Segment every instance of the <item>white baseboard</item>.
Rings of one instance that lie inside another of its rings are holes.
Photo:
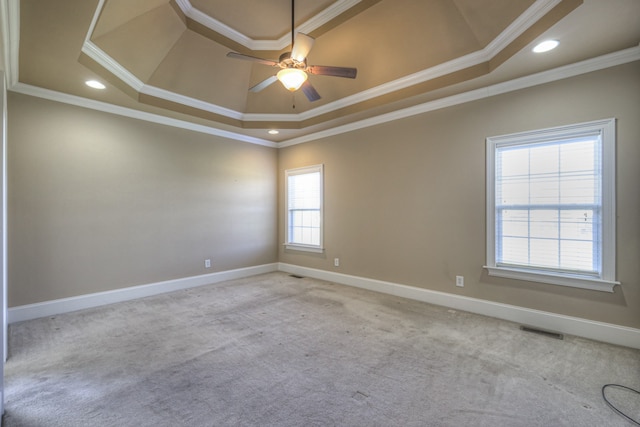
[[[628,347],[640,349],[640,329],[632,328],[520,307],[389,282],[281,263],[274,263],[149,284],[14,307],[8,309],[8,322],[12,323],[60,314],[180,290],[276,271],[280,271],[361,288],[369,290],[497,318],[543,329]]]
[[[12,323],[60,314],[145,297],[216,283],[223,281],[249,277],[254,275],[277,271],[278,263],[273,263],[195,276],[131,287],[61,299],[14,307],[8,309],[8,323]]]
[[[510,321],[529,326],[623,346],[640,349],[640,329],[632,328],[537,310],[462,296],[399,284],[304,267],[279,262],[277,270],[289,273],[356,287],[465,311]]]

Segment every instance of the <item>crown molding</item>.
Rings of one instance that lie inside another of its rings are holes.
[[[413,85],[425,82],[469,67],[477,64],[481,62],[485,55],[483,51],[478,51],[430,68],[400,78],[326,104],[308,111],[294,115],[289,115],[296,117],[287,121],[302,121],[337,110],[409,87]],[[245,120],[252,121],[274,121],[278,115],[266,114],[244,114]]]
[[[89,99],[21,83],[19,83],[10,88],[10,91],[63,103],[131,118],[211,135],[268,147],[275,148],[279,145],[271,141],[220,129],[160,115]]]
[[[101,14],[104,7],[105,0],[99,0],[91,22],[88,30],[85,36],[85,40],[84,42],[85,44],[91,42],[91,37],[94,32],[98,20]]]
[[[131,109],[20,83],[8,89],[15,92],[119,115],[231,139],[274,148],[282,148],[313,141],[368,127],[377,125],[448,107],[486,98],[567,78],[640,60],[640,45],[631,48],[550,70],[436,100],[318,132],[276,143],[268,140],[248,136],[233,132],[221,130],[211,126],[206,126]]]
[[[283,36],[276,40],[257,40],[249,37],[195,8],[194,8],[189,0],[176,0],[176,3],[182,11],[184,15],[193,20],[237,43],[251,50],[258,51],[267,50],[278,51],[284,49],[290,45],[290,37],[287,30]],[[327,23],[354,6],[361,2],[361,0],[338,0],[325,9],[294,29],[297,32],[309,33]]]
[[[83,45],[81,51],[99,64],[116,77],[139,93],[145,85],[145,84],[132,73],[87,38]]]
[[[561,0],[537,0],[520,16],[483,49],[421,71],[397,79],[323,105],[301,113],[291,114],[243,113],[200,100],[181,95],[170,91],[146,85],[134,75],[94,44],[90,39],[91,34],[104,5],[104,0],[100,0],[83,46],[82,51],[136,91],[155,96],[159,98],[217,114],[227,117],[244,121],[263,122],[300,122],[338,110],[458,71],[483,63],[488,61],[559,4]],[[326,22],[362,0],[341,0],[298,28],[310,31],[305,25],[316,25]],[[175,0],[182,11],[193,19],[213,19],[194,8],[188,0]],[[238,33],[236,41],[245,45],[253,43],[247,37]],[[230,38],[231,34],[223,33],[228,30],[235,31],[220,23],[220,33]],[[285,48],[288,42],[288,37],[284,37]]]
[[[235,119],[242,120],[244,115],[240,112],[200,100],[146,84],[139,79],[132,73],[122,66],[105,52],[92,42],[87,40],[82,47],[82,52],[98,63],[112,74],[139,93],[149,95],[162,99],[216,114]]]
[[[283,141],[279,145],[279,149],[316,140],[376,125],[401,119],[436,110],[498,95],[551,82],[640,60],[640,43],[638,46],[587,60],[493,85],[440,99],[340,126],[311,134]]]
[[[243,120],[245,115],[243,113],[190,97],[149,85],[143,85],[139,91],[140,93],[156,97],[162,99],[216,114],[234,119]]]
[[[355,94],[324,105],[300,114],[300,120],[305,120],[381,96],[440,77],[489,61],[524,32],[559,4],[561,0],[538,0],[530,7],[483,49],[446,62]],[[269,120],[267,117],[261,120]]]
[[[9,88],[17,84],[19,75],[19,54],[20,32],[20,4],[19,0],[0,0],[0,18],[2,34],[3,51],[4,57],[2,58],[4,65],[5,79],[6,83]]]
[[[517,18],[493,40],[484,48],[485,60],[487,61],[491,59],[532,26],[559,4],[563,0],[536,0],[524,13]]]

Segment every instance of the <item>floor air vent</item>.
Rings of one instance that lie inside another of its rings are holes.
[[[519,326],[522,331],[534,333],[556,339],[563,340],[563,335],[559,333],[548,331],[526,326]]]
[[[302,276],[297,275],[293,274],[288,275],[291,277],[300,279],[304,277]]]

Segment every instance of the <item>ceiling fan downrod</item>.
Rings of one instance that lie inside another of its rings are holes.
[[[291,47],[293,50],[294,40],[294,26],[295,6],[295,0],[292,0],[291,13]]]
[[[276,81],[280,81],[286,89],[293,92],[301,88],[307,99],[312,103],[322,98],[308,80],[308,74],[312,74],[355,79],[357,72],[357,68],[314,65],[308,66],[307,57],[314,43],[314,38],[306,34],[301,33],[295,34],[295,0],[291,0],[291,51],[283,53],[277,61],[234,52],[227,53],[228,57],[256,62],[266,65],[281,68],[276,74],[249,88],[249,92],[258,92],[269,86]]]

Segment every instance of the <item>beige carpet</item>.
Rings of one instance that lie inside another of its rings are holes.
[[[627,426],[632,425],[605,404],[600,387],[609,382],[640,389],[640,351],[572,337],[559,340],[520,330],[517,324],[311,279],[297,279],[280,272],[269,274],[12,325],[10,329],[10,357],[6,366],[6,426],[414,426]],[[614,388],[608,395],[614,404],[636,417],[640,416],[640,403],[635,395]]]

